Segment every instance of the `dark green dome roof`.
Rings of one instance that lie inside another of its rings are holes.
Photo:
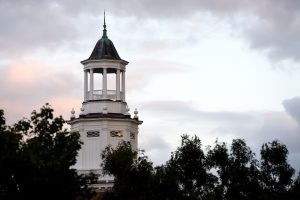
[[[104,26],[102,38],[97,42],[90,56],[87,60],[94,60],[105,59],[122,60],[118,54],[118,53],[113,43],[109,38],[108,40],[107,33],[105,19],[105,15],[104,18],[104,23],[103,28]]]
[[[105,38],[102,37],[96,44],[88,60],[108,59],[121,60],[120,56],[119,56],[117,51],[115,47],[114,46],[113,42],[109,39],[107,37]]]

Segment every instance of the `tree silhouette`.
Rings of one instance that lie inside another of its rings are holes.
[[[80,137],[79,133],[73,132],[68,132],[63,126],[65,122],[61,116],[57,117],[53,117],[53,110],[49,104],[47,104],[41,108],[39,112],[33,111],[30,119],[24,118],[11,127],[6,126],[2,110],[0,113],[0,143],[0,166],[1,168],[0,199],[73,199],[83,197],[89,197],[93,194],[88,187],[88,183],[96,177],[93,176],[82,176],[77,174],[76,170],[70,167],[75,164],[77,153],[81,146]]]
[[[215,194],[218,199],[257,199],[259,195],[259,172],[255,155],[246,144],[244,140],[236,139],[232,141],[230,152],[227,148],[225,143],[219,143],[216,141],[214,149],[209,149],[207,157],[207,162],[211,169],[216,169],[218,176],[218,183],[216,187]]]
[[[233,139],[229,149],[226,143],[216,141],[214,147],[209,146],[206,153],[202,150],[201,141],[197,136],[191,137],[183,135],[181,139],[181,145],[171,154],[171,158],[163,165],[153,168],[151,162],[143,155],[139,156],[137,152],[131,149],[130,143],[122,143],[115,149],[108,147],[102,155],[104,163],[104,171],[115,176],[115,184],[112,190],[107,194],[107,199],[129,199],[134,200],[143,199],[191,200],[241,200],[264,199],[273,199],[277,200],[286,199],[297,199],[300,189],[300,175],[294,182],[292,178],[295,170],[289,165],[287,159],[288,151],[286,146],[275,140],[269,143],[263,144],[261,151],[261,159],[257,160],[254,153],[246,144],[245,140],[239,139]]]
[[[261,150],[261,180],[263,192],[263,199],[287,199],[289,196],[289,192],[292,182],[293,182],[292,178],[295,170],[289,165],[287,161],[288,151],[287,147],[279,142],[276,140],[271,142],[263,144]]]
[[[105,174],[113,175],[115,177],[114,181],[114,185],[112,191],[107,193],[104,197],[105,200],[129,200],[138,199],[142,200],[151,199],[152,194],[151,188],[153,167],[151,162],[149,162],[147,157],[141,151],[139,152],[132,149],[130,143],[124,141],[119,144],[116,150],[109,146],[105,149],[101,156],[103,160],[103,164],[102,167]]]

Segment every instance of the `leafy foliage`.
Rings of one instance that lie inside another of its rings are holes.
[[[181,195],[181,199],[197,199],[202,198],[207,195],[208,186],[211,184],[211,180],[212,174],[208,173],[206,169],[205,162],[205,157],[204,153],[201,148],[201,143],[200,139],[196,136],[190,138],[186,135],[183,135],[181,141],[181,146],[172,154],[171,159],[167,162],[167,167],[173,171],[177,178],[176,182],[179,184],[179,192],[182,196]]]
[[[236,139],[232,141],[230,154],[227,148],[225,143],[219,144],[216,140],[216,144],[214,148],[209,150],[207,157],[207,161],[211,169],[216,169],[219,177],[219,181],[216,188],[216,196],[220,199],[257,199],[259,194],[258,178],[259,175],[258,170],[257,161],[254,154],[246,144],[244,140]]]
[[[152,195],[150,191],[152,179],[152,170],[153,172],[152,164],[143,153],[132,150],[131,146],[129,142],[123,142],[114,150],[112,147],[108,146],[102,154],[103,164],[103,169],[105,173],[115,176],[115,180],[113,190],[105,195],[104,199],[120,199],[124,200],[141,199],[141,200],[148,199]]]
[[[17,155],[19,151],[20,142],[21,138],[21,135],[17,134],[15,134],[9,131],[9,127],[6,126],[4,115],[4,111],[0,109],[0,199],[10,199],[10,195],[16,193],[18,189],[16,181],[15,172],[20,163],[17,158],[18,157]]]
[[[103,197],[107,200],[154,200],[158,199],[175,200],[217,200],[221,199],[228,200],[273,199],[277,200],[286,199],[295,200],[299,198],[300,190],[300,175],[293,181],[293,176],[295,171],[288,162],[288,148],[277,140],[263,144],[260,152],[261,156],[259,161],[243,139],[234,139],[229,147],[226,143],[216,141],[214,145],[207,148],[206,154],[202,149],[201,140],[196,136],[190,137],[184,134],[181,139],[181,145],[171,154],[171,158],[163,165],[154,167],[143,151],[133,150],[129,142],[123,142],[115,149],[107,147],[101,156],[103,161],[103,173],[115,176],[114,188]],[[52,108],[47,103],[39,112],[33,111],[29,120],[25,118],[12,126],[7,126],[4,115],[4,111],[0,109],[0,199],[89,199],[94,195],[88,185],[98,177],[94,175],[85,176],[78,175],[72,167],[76,161],[77,152],[82,147],[78,133],[69,132],[63,128],[65,122],[62,117],[54,117]]]
[[[0,174],[1,178],[0,187],[0,199],[73,199],[81,197],[90,197],[92,194],[87,184],[95,177],[91,175],[86,177],[78,175],[75,169],[70,168],[75,164],[78,150],[81,148],[80,135],[75,132],[69,132],[63,128],[65,122],[61,116],[57,117],[53,117],[53,110],[48,103],[38,112],[33,110],[30,119],[23,119],[11,127],[5,125],[5,121],[3,111],[0,112]]]
[[[280,144],[277,140],[273,141],[274,142],[267,143],[262,146],[261,153],[261,160],[262,158],[261,164],[262,186],[263,191],[265,199],[286,199],[289,194],[289,190],[293,181],[292,178],[295,170],[287,163],[288,150],[285,145]]]
[[[115,176],[115,184],[112,190],[106,195],[106,199],[129,199],[133,200],[144,199],[151,200],[155,199],[184,200],[218,200],[222,199],[227,200],[278,199],[295,199],[299,198],[300,184],[300,175],[294,182],[292,178],[294,170],[287,162],[288,151],[285,145],[281,144],[277,141],[263,144],[261,151],[261,160],[257,160],[254,153],[246,144],[245,140],[239,139],[233,139],[229,149],[226,143],[221,143],[216,141],[214,147],[208,147],[206,154],[202,149],[200,140],[197,136],[191,137],[183,135],[181,139],[181,146],[176,149],[172,154],[170,159],[164,165],[153,168],[151,163],[144,155],[140,156],[137,151],[132,150],[129,143],[122,143],[115,149],[108,147],[102,155],[104,162],[104,172]]]

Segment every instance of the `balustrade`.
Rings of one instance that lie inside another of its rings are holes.
[[[107,95],[105,99],[103,95],[103,90],[94,90],[92,96],[94,101],[95,100],[100,100],[104,99],[117,100],[117,91],[115,90],[107,90]],[[123,99],[123,93],[124,92],[120,91],[120,99]],[[88,91],[87,97],[90,92],[91,91]]]

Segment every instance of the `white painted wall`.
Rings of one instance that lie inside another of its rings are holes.
[[[93,118],[89,119],[85,118],[78,118],[69,122],[71,125],[71,131],[76,131],[80,132],[81,140],[83,143],[82,147],[78,154],[76,166],[75,164],[74,168],[81,171],[99,170],[101,162],[101,154],[104,149],[109,145],[115,147],[122,141],[129,141],[134,149],[138,149],[138,126],[140,122],[134,119],[126,119],[104,118]],[[122,131],[124,137],[111,137],[111,131]],[[97,131],[100,133],[98,137],[87,137],[87,133],[90,131]],[[134,138],[130,138],[130,134],[134,134]]]

